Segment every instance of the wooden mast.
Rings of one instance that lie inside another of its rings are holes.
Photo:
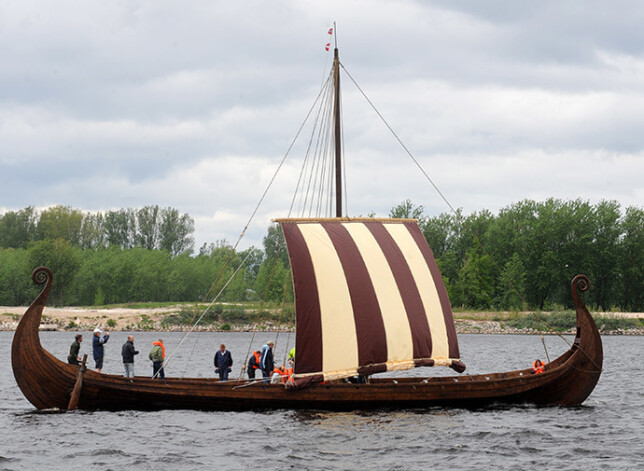
[[[336,207],[336,217],[342,217],[342,159],[341,152],[342,148],[341,141],[340,94],[339,56],[337,45],[337,35],[335,41],[333,69],[335,101],[334,102],[334,128],[335,150],[335,165]],[[334,35],[336,33],[334,23]]]

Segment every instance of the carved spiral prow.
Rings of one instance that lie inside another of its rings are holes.
[[[41,285],[45,284],[45,286],[38,297],[33,304],[44,305],[46,302],[50,292],[53,279],[53,275],[51,270],[44,266],[40,266],[33,271],[32,275],[32,279],[36,284]]]
[[[32,280],[37,284],[43,284],[49,281],[51,283],[53,276],[51,270],[44,266],[40,266],[33,271],[32,276]]]
[[[579,306],[585,306],[578,292],[586,292],[590,287],[590,280],[584,275],[579,274],[572,281],[571,286],[572,292],[572,296],[576,307]]]
[[[32,280],[39,285],[44,285],[43,289],[26,311],[19,323],[14,334],[12,345],[12,366],[15,378],[22,391],[30,402],[39,408],[51,407],[50,394],[45,390],[39,387],[41,371],[49,369],[46,364],[50,366],[56,361],[41,345],[39,335],[39,327],[45,305],[51,289],[53,278],[52,271],[45,267],[37,267],[32,274]]]

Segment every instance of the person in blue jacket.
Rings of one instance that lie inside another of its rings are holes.
[[[230,372],[233,361],[231,353],[227,351],[225,345],[221,343],[220,350],[216,352],[214,359],[215,372],[218,373],[220,381],[226,381]]]
[[[103,366],[104,352],[104,345],[109,339],[110,333],[105,331],[105,335],[101,338],[101,331],[98,327],[93,330],[93,356],[95,363],[96,372],[100,373]]]
[[[274,344],[272,341],[268,341],[262,348],[262,352],[260,360],[260,367],[262,371],[264,382],[269,382],[274,370],[273,349]]]

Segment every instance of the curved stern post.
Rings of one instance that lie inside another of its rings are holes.
[[[600,334],[595,322],[581,298],[580,293],[588,290],[590,286],[590,280],[585,275],[578,275],[572,280],[571,287],[576,313],[577,334],[572,349],[579,358],[574,367],[577,373],[576,390],[577,399],[572,405],[579,405],[590,395],[598,381],[602,371],[603,361],[603,348]]]

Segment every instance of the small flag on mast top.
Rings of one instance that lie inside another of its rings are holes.
[[[331,42],[329,42],[331,41],[327,42],[325,46],[325,50],[328,51],[330,50]],[[330,29],[329,27],[328,34],[331,36],[333,33],[333,27],[331,27]]]

